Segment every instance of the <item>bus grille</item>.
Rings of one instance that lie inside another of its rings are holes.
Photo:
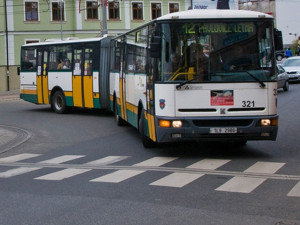
[[[237,120],[193,120],[194,125],[201,127],[231,127],[244,126],[248,126],[254,121],[250,119],[239,119]]]

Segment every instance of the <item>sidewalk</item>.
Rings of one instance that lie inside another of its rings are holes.
[[[0,92],[0,101],[3,100],[3,101],[14,100],[19,100],[20,98],[20,90],[18,89],[16,90],[7,91],[3,92]]]

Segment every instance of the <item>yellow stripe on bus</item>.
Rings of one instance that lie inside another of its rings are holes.
[[[22,89],[21,92],[21,94],[27,94],[36,95],[37,94],[37,90],[32,90]]]
[[[154,116],[150,114],[147,113],[147,117],[146,117],[148,122],[149,138],[153,140],[154,141],[156,141],[155,126],[154,121],[155,123],[154,118]]]
[[[48,76],[43,76],[42,80],[43,84],[42,83],[43,87],[43,92],[44,104],[49,104],[49,100],[48,85]]]
[[[73,76],[73,100],[74,106],[82,107],[83,106],[82,103],[82,87],[81,76]]]
[[[37,76],[37,95],[38,103],[41,104],[42,104],[42,78],[41,76]]]
[[[138,107],[130,103],[126,102],[126,109],[136,114],[137,116],[138,112]]]
[[[92,76],[84,76],[84,103],[85,107],[89,108],[93,108],[94,107],[93,96],[93,83]]]

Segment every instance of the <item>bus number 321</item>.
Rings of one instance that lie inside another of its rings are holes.
[[[244,108],[248,108],[255,107],[255,102],[253,101],[242,101],[242,107]]]

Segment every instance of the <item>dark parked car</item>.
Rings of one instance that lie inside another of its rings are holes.
[[[288,91],[289,89],[289,77],[285,70],[284,69],[281,65],[277,65],[277,77],[278,89],[283,88],[284,91]]]
[[[277,61],[281,61],[285,56],[285,51],[283,50],[280,50],[276,51],[276,59]]]

